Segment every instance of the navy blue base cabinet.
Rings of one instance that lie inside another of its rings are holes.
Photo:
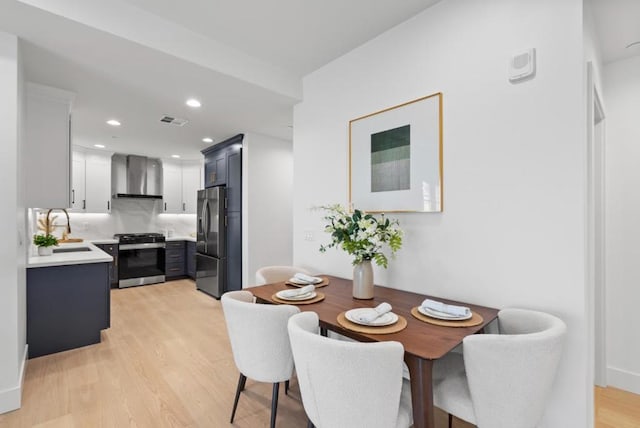
[[[166,280],[171,280],[183,278],[185,277],[185,241],[166,241],[165,260],[165,272]]]
[[[118,274],[118,250],[119,252],[118,244],[94,244],[99,248],[107,253],[113,257],[113,261],[109,265],[109,278],[112,288],[118,288],[118,281],[119,283]]]
[[[27,341],[29,348],[29,358],[37,357],[84,346],[100,342],[100,332],[110,326],[110,300],[109,263],[84,264],[33,268],[27,269]]]
[[[196,242],[186,241],[186,273],[190,278],[195,279],[196,277]]]

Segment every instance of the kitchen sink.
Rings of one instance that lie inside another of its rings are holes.
[[[79,252],[84,252],[91,251],[91,248],[87,247],[74,247],[70,248],[55,248],[53,249],[53,253],[60,253]]]

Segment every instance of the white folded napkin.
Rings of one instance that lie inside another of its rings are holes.
[[[357,318],[360,322],[367,323],[371,323],[381,316],[391,311],[393,307],[388,303],[384,302],[376,307],[366,311],[362,311],[358,314]]]
[[[316,284],[322,282],[322,278],[309,276],[303,273],[296,273],[294,276],[295,280],[296,279],[300,282],[302,282],[310,284]]]
[[[452,305],[449,305],[442,302],[436,301],[430,299],[426,299],[422,302],[421,307],[429,309],[443,313],[448,315],[461,317],[470,315],[472,313],[468,307]]]
[[[315,289],[315,287],[312,283],[303,287],[296,289],[292,289],[284,290],[279,293],[280,296],[286,298],[293,298],[302,296],[308,294],[312,293]]]

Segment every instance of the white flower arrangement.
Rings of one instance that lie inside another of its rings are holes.
[[[327,248],[338,247],[354,256],[353,264],[356,265],[366,260],[373,260],[376,264],[385,268],[388,266],[388,260],[383,251],[385,244],[390,248],[392,258],[401,247],[403,233],[399,226],[398,220],[390,220],[381,214],[379,218],[356,209],[350,214],[339,204],[323,206],[319,207],[328,213],[323,218],[329,222],[324,230],[331,235],[331,242],[326,245],[321,245],[320,252],[326,252]]]

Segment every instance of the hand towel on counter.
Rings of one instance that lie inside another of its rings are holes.
[[[360,322],[365,323],[372,323],[381,316],[391,311],[392,307],[388,302],[384,302],[376,307],[366,311],[363,310],[357,317]]]
[[[421,305],[424,308],[432,310],[443,313],[448,315],[461,317],[470,315],[471,311],[468,307],[452,305],[449,305],[442,302],[436,301],[429,299],[425,299]]]
[[[284,298],[294,298],[306,295],[312,293],[315,289],[315,287],[312,283],[303,287],[296,289],[290,289],[282,291],[278,294]]]

